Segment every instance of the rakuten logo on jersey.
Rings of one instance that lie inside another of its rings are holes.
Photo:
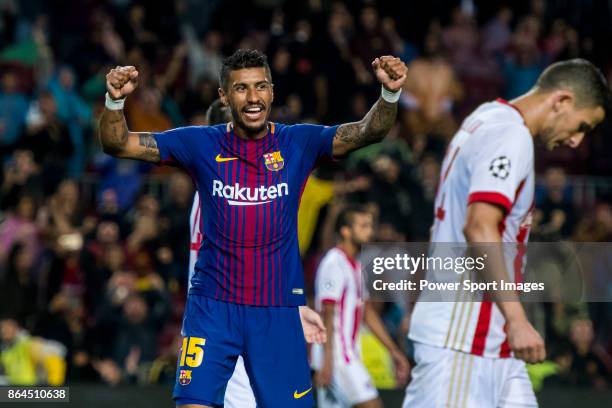
[[[255,188],[249,187],[241,187],[239,183],[232,185],[224,185],[220,180],[213,180],[213,191],[211,195],[226,198],[229,205],[236,205],[240,206],[257,205],[268,203],[275,199],[289,194],[287,183],[281,183],[274,186],[267,187],[263,185]]]

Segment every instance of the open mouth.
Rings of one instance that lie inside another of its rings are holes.
[[[254,106],[249,106],[243,109],[243,112],[246,118],[250,121],[257,121],[263,118],[265,111],[263,106],[259,105],[252,105]]]

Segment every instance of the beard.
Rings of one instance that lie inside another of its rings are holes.
[[[551,127],[546,127],[541,130],[538,134],[536,139],[539,145],[543,147],[547,150],[551,151],[559,144],[555,140],[555,130]]]
[[[256,125],[250,125],[246,123],[242,120],[241,113],[235,107],[230,105],[231,115],[233,120],[236,125],[245,130],[247,134],[257,134],[263,131],[267,126],[269,116],[269,112],[266,112],[265,119],[262,124],[258,126]]]

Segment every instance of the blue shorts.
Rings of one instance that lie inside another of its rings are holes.
[[[180,351],[173,398],[177,404],[197,404],[223,408],[226,386],[233,373],[238,356],[242,354],[258,407],[264,408],[313,407],[314,403],[306,345],[300,320],[298,307],[266,307],[235,304],[216,300],[195,294],[189,294],[183,322],[183,339]]]

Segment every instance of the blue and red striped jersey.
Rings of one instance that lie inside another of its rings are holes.
[[[297,228],[297,215],[301,194],[308,177],[318,159],[324,156],[331,156],[333,139],[337,128],[306,124],[288,125],[270,123],[268,134],[259,140],[246,140],[236,136],[230,125],[184,127],[154,134],[160,152],[162,163],[173,163],[182,167],[192,176],[200,197],[202,213],[201,220],[202,240],[189,292],[233,303],[264,306],[293,306],[305,304],[303,269],[298,245]]]

